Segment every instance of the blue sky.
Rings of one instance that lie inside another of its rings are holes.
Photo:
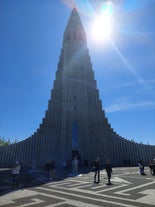
[[[87,35],[87,42],[93,68],[97,82],[97,86],[100,92],[100,98],[108,120],[114,130],[123,137],[130,140],[133,139],[138,143],[151,144],[155,145],[155,25],[154,21],[155,17],[155,0],[115,0],[111,1],[113,8],[111,19],[112,19],[112,31],[110,37],[101,42],[97,42],[91,38],[90,31],[94,16],[99,13],[105,1],[101,0],[79,0],[74,2],[78,10]],[[62,45],[63,34],[72,10],[73,1],[69,0],[0,0],[0,95],[0,136],[13,141],[16,139],[19,141],[27,138],[35,132],[41,122],[47,108],[50,95]]]

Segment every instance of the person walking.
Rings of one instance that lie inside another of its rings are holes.
[[[19,186],[19,181],[18,183],[19,178],[20,170],[21,169],[19,161],[16,161],[15,164],[11,170],[12,170],[12,177],[13,181],[12,186],[13,188],[16,187],[18,188]]]
[[[94,163],[94,166],[93,166],[95,174],[94,175],[94,183],[99,183],[100,181],[100,166],[101,168],[100,164],[101,166],[100,162],[100,158],[98,156]],[[97,181],[96,179],[97,176]]]
[[[107,160],[105,165],[105,169],[107,173],[108,181],[108,185],[112,185],[111,181],[110,180],[111,178],[112,168],[110,163],[109,160]]]

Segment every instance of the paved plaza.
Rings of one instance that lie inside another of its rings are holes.
[[[5,207],[27,207],[31,206],[36,207],[95,207],[99,206],[106,207],[120,206],[131,207],[144,207],[155,206],[155,176],[150,175],[149,168],[145,169],[146,175],[144,176],[140,175],[138,167],[125,167],[123,168],[113,168],[112,181],[111,179],[113,185],[107,185],[107,178],[105,170],[101,170],[101,181],[99,184],[93,183],[93,172],[79,174],[78,176],[74,177],[70,176],[66,178],[48,182],[41,182],[36,185],[24,186],[19,189],[11,189],[11,186],[6,189],[1,189],[0,206]]]

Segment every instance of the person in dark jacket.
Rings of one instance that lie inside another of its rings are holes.
[[[94,177],[94,183],[99,183],[100,181],[100,164],[101,166],[100,162],[100,158],[98,156],[94,163],[93,167],[95,172]],[[97,180],[96,182],[96,178],[97,176]]]
[[[109,160],[107,160],[105,165],[105,169],[107,173],[108,179],[108,185],[112,185],[112,184],[110,180],[111,178],[112,168],[110,163]]]
[[[47,176],[48,180],[53,180],[55,176],[55,166],[56,164],[54,160],[47,162],[45,166],[45,168],[44,168],[47,173]]]

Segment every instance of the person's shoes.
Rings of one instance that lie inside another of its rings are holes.
[[[101,182],[99,181],[94,181],[94,183],[99,184]]]
[[[114,185],[110,182],[109,182],[105,185]]]

